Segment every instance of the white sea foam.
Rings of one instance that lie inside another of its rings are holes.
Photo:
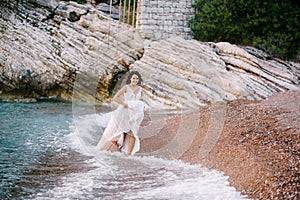
[[[247,199],[238,192],[234,188],[229,185],[228,178],[220,172],[213,170],[208,170],[200,165],[191,165],[178,160],[166,160],[149,156],[126,156],[120,153],[116,153],[102,152],[95,149],[95,145],[101,137],[102,132],[110,117],[109,114],[95,115],[84,115],[77,119],[76,128],[73,133],[67,136],[69,144],[82,154],[88,155],[94,157],[86,162],[96,167],[92,170],[85,172],[70,174],[63,179],[60,185],[50,190],[46,190],[34,195],[33,199],[131,199],[198,199],[208,200],[215,199],[224,200]]]
[[[228,177],[217,171],[210,171],[198,165],[190,165],[177,160],[170,161],[152,157],[141,157],[137,156],[131,157],[127,157],[119,153],[111,153],[103,152],[98,154],[96,162],[102,163],[96,169],[83,173],[77,173],[66,176],[60,185],[51,190],[46,191],[35,196],[35,199],[127,199],[209,199],[224,199],[228,200],[241,199],[245,199],[241,194],[228,184]]]

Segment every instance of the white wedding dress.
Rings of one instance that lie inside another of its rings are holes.
[[[128,144],[130,136],[128,135],[124,138],[124,134],[132,131],[135,141],[131,154],[132,155],[139,151],[140,147],[140,141],[138,136],[138,132],[140,127],[141,122],[143,121],[144,115],[144,110],[145,104],[141,100],[141,94],[143,88],[139,87],[136,93],[133,91],[129,85],[126,85],[126,91],[124,94],[124,102],[128,104],[128,108],[124,108],[121,104],[116,110],[112,112],[111,118],[103,134],[101,139],[97,145],[97,148],[101,150],[107,150],[111,146],[113,141],[117,141],[118,146],[121,147],[121,151],[127,154],[128,150]]]

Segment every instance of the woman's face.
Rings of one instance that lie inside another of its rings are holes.
[[[132,74],[131,80],[130,78],[131,81],[132,86],[133,85],[137,85],[139,81],[139,77],[138,76],[134,74],[133,76]]]

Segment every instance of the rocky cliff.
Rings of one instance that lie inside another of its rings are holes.
[[[149,96],[153,96],[154,99],[175,106],[185,105],[188,106],[195,106],[209,102],[220,101],[225,101],[237,99],[243,99],[256,100],[268,97],[280,91],[295,90],[299,90],[300,72],[300,64],[285,62],[279,59],[273,58],[256,49],[249,47],[239,47],[225,42],[215,43],[203,43],[193,40],[184,40],[180,38],[172,38],[167,40],[157,42],[153,42],[146,46],[143,57],[132,65],[132,68],[141,71],[146,82],[145,86],[152,94],[149,91]]]
[[[259,99],[267,97],[280,91],[299,89],[300,67],[298,63],[287,62],[271,57],[256,49],[249,47],[240,47],[226,43],[203,43],[193,40],[186,40],[179,38],[172,38],[155,42],[151,41],[146,41],[140,37],[138,31],[127,25],[110,18],[96,7],[89,4],[81,5],[71,2],[52,0],[48,1],[32,0],[13,1],[3,0],[0,4],[1,9],[0,28],[1,39],[0,76],[0,97],[2,101],[14,101],[26,98],[40,99],[47,98],[68,101],[72,100],[101,102],[109,99],[114,90],[120,85],[124,74],[131,69],[138,69],[143,74],[145,92],[150,104],[162,104],[174,107],[197,106],[216,101],[226,101],[236,99]]]
[[[128,71],[128,67],[143,55],[143,43],[136,33],[130,26],[111,19],[104,13],[88,5],[79,5],[75,3],[51,0],[47,1],[32,0],[16,1],[5,0],[0,2],[1,12],[0,27],[0,56],[0,91],[2,101],[12,101],[27,98],[50,98],[68,101],[72,100],[72,94],[76,81],[77,100],[90,101],[102,101],[110,96],[110,89],[124,72]]]

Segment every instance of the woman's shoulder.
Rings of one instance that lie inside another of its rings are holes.
[[[128,85],[129,84],[125,84],[121,89],[122,90],[127,91]]]
[[[122,94],[126,93],[127,91],[127,86],[126,85],[122,86],[118,91],[117,94],[121,95]]]

